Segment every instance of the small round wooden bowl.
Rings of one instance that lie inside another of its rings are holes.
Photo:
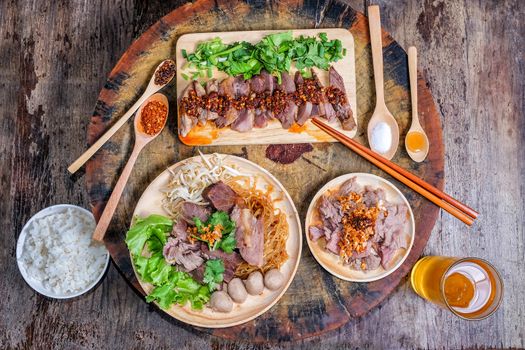
[[[284,294],[293,280],[299,264],[302,247],[302,236],[300,220],[294,204],[288,193],[279,181],[267,171],[256,164],[243,158],[229,155],[220,155],[223,159],[224,164],[236,167],[241,173],[246,174],[257,180],[257,188],[264,190],[270,187],[272,199],[278,199],[274,205],[286,214],[289,227],[289,234],[286,247],[289,257],[285,264],[279,269],[285,277],[286,282],[279,290],[271,291],[265,288],[262,295],[255,296],[249,295],[246,301],[241,304],[234,303],[234,309],[228,313],[216,312],[205,306],[203,310],[192,310],[189,304],[184,306],[174,305],[168,310],[160,309],[169,315],[185,323],[206,328],[222,328],[240,325],[261,315],[275,305]],[[162,208],[163,191],[168,183],[171,175],[170,171],[174,173],[183,165],[191,161],[200,159],[200,155],[177,163],[163,172],[146,188],[138,202],[132,217],[139,216],[143,217],[153,214],[167,215]],[[133,266],[136,276],[144,291],[149,294],[154,286],[141,280]]]
[[[372,282],[383,278],[389,275],[399,268],[408,256],[413,245],[415,234],[415,225],[413,212],[405,196],[390,182],[375,175],[364,173],[350,173],[335,178],[324,185],[316,194],[310,204],[307,213],[305,223],[305,234],[308,245],[314,257],[323,268],[333,275],[344,280],[354,282]],[[341,263],[339,256],[325,250],[325,240],[321,238],[317,241],[313,241],[310,237],[309,232],[310,225],[320,222],[320,218],[316,207],[319,199],[326,192],[337,188],[352,177],[356,177],[357,183],[362,186],[370,186],[374,188],[380,187],[385,190],[387,201],[394,204],[403,203],[408,207],[408,219],[405,224],[405,228],[407,243],[407,249],[398,249],[395,254],[389,268],[386,270],[382,267],[369,271],[363,271],[353,270]]]

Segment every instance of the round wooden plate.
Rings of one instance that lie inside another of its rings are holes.
[[[215,312],[210,308],[206,307],[202,310],[192,310],[188,303],[183,307],[175,305],[164,312],[181,321],[191,325],[209,328],[223,328],[242,324],[259,316],[271,308],[282,296],[287,290],[295,275],[299,264],[302,245],[302,236],[300,220],[294,204],[288,193],[280,182],[266,170],[254,163],[243,158],[225,155],[218,155],[223,157],[224,164],[235,168],[256,181],[257,188],[265,191],[270,188],[272,199],[276,199],[275,206],[286,214],[289,227],[289,234],[286,247],[289,258],[279,270],[284,274],[286,283],[279,289],[273,292],[265,288],[263,295],[255,296],[249,295],[246,301],[242,304],[234,303],[234,309],[228,313]],[[153,214],[167,215],[162,208],[162,202],[165,197],[163,192],[170,180],[172,173],[177,173],[181,166],[192,161],[200,161],[200,156],[196,156],[177,163],[160,174],[145,190],[138,202],[133,215],[143,217]],[[137,276],[139,282],[146,293],[150,293],[153,288],[151,284],[144,282]]]
[[[292,283],[280,302],[258,318],[242,325],[224,329],[198,329],[218,336],[235,340],[262,343],[295,340],[322,334],[340,327],[350,321],[365,314],[384,300],[396,289],[423,251],[439,212],[438,208],[339,144],[320,143],[291,148],[265,145],[200,147],[204,153],[218,152],[247,158],[268,170],[285,186],[296,205],[301,219],[305,218],[307,208],[314,194],[329,180],[346,173],[359,172],[372,173],[389,179],[402,191],[413,209],[417,233],[412,250],[406,260],[395,272],[380,280],[368,283],[351,283],[334,277],[322,268],[307,249],[303,249],[300,266]],[[367,18],[339,0],[328,1],[321,12],[318,8],[318,3],[293,0],[281,0],[277,2],[259,2],[198,0],[175,9],[152,26],[133,43],[114,68],[101,92],[88,128],[88,144],[92,143],[133,104],[144,89],[158,63],[167,57],[174,57],[177,38],[184,33],[247,30],[338,27],[346,28],[352,33],[355,43],[358,132],[354,140],[367,146],[366,128],[375,104],[373,75]],[[399,149],[393,161],[442,190],[444,183],[444,152],[440,116],[424,78],[419,74],[418,87],[420,120],[428,135],[431,148],[426,160],[420,164],[412,162],[404,150],[404,138],[409,127],[411,112],[406,52],[383,30],[383,43],[386,105],[398,122],[400,129],[400,142]],[[196,155],[196,149],[182,144],[177,137],[176,112],[176,90],[173,83],[162,91],[172,103],[167,128],[141,153],[116,212],[105,242],[115,264],[127,281],[139,292],[144,293],[135,276],[124,239],[135,206],[141,194],[155,176],[177,161]],[[132,124],[125,126],[86,164],[86,182],[94,216],[99,217],[133,146]],[[187,327],[184,323],[168,317],[178,327]],[[388,302],[396,302],[395,296]]]
[[[353,173],[340,176],[330,181],[321,188],[314,197],[311,202],[306,215],[305,226],[305,233],[308,245],[314,257],[321,265],[326,270],[335,276],[344,280],[352,282],[372,282],[386,277],[399,268],[408,256],[414,242],[415,230],[415,225],[413,213],[409,203],[402,193],[390,182],[373,174],[361,173]],[[373,188],[381,188],[385,190],[386,200],[392,204],[404,203],[408,208],[408,217],[404,229],[407,241],[407,248],[398,250],[395,254],[393,259],[387,271],[381,266],[374,270],[368,271],[363,271],[353,270],[346,266],[341,264],[339,256],[325,250],[324,240],[313,241],[308,233],[310,225],[320,223],[320,219],[317,208],[317,204],[320,197],[328,191],[336,189],[346,181],[352,177],[356,177],[356,182],[362,186],[370,186]]]

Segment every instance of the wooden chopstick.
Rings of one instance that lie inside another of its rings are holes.
[[[466,224],[471,225],[478,214],[477,212],[449,196],[443,192],[385,158],[363,146],[316,118],[313,118],[312,121],[316,126],[338,140],[353,151],[369,161],[379,168],[406,185]]]

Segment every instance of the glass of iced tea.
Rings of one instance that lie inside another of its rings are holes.
[[[461,258],[434,256],[428,256],[419,260],[412,269],[411,276],[411,286],[417,294],[425,299],[448,309],[458,316],[470,320],[478,320],[488,317],[496,311],[501,303],[503,292],[503,282],[497,270],[485,260],[478,258]]]

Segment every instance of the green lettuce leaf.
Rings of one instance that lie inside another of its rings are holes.
[[[153,285],[154,289],[146,298],[147,302],[156,301],[161,308],[166,309],[175,303],[183,305],[189,301],[193,309],[200,309],[209,301],[210,293],[208,287],[203,285],[196,281],[186,272],[179,271],[173,266],[167,263],[163,255],[163,247],[172,229],[173,224],[170,219],[159,215],[151,215],[146,218],[136,218],[135,223],[128,232],[126,236],[126,242],[131,253],[136,271],[142,280]],[[142,255],[145,244],[147,248],[147,256]]]

